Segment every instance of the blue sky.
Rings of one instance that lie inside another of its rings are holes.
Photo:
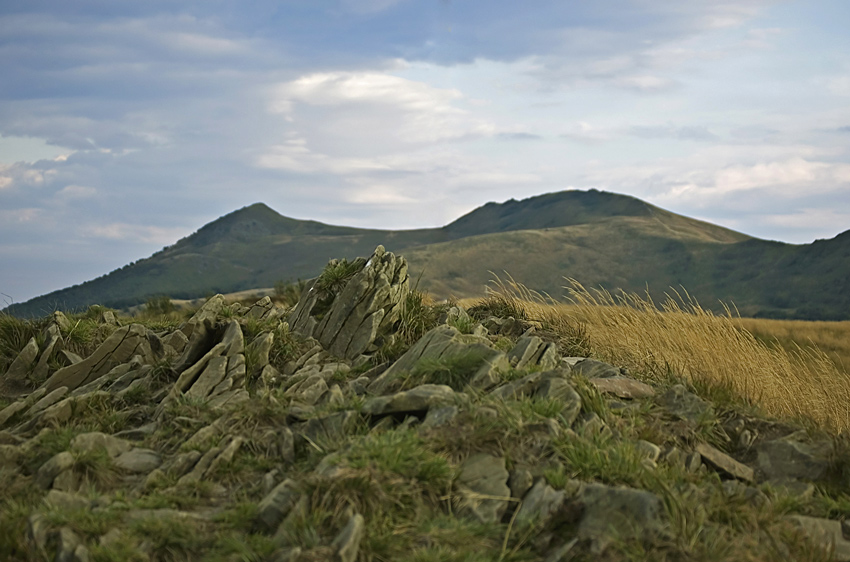
[[[286,216],[363,227],[400,229],[443,225],[484,203],[573,188],[594,188],[633,195],[667,209],[765,238],[797,243],[832,237],[850,228],[850,6],[846,1],[710,0],[601,0],[597,2],[470,0],[150,1],[98,0],[56,1],[9,0],[0,4],[0,294],[0,303],[17,302],[98,276],[148,255],[230,211],[261,200]]]

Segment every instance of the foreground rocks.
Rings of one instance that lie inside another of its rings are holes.
[[[826,490],[848,491],[842,478],[846,456],[833,440],[707,402],[684,383],[662,387],[631,377],[624,369],[591,358],[563,356],[555,340],[524,320],[487,316],[479,323],[460,307],[446,305],[433,324],[394,357],[387,354],[401,338],[401,311],[410,290],[406,262],[379,247],[372,256],[354,261],[345,284],[328,292],[317,279],[308,282],[297,306],[286,310],[266,298],[250,305],[227,304],[221,294],[208,299],[191,318],[171,329],[154,331],[139,322],[120,326],[114,316],[101,318],[111,333],[85,357],[74,358],[65,347],[68,318],[56,316],[42,344],[27,342],[6,373],[16,386],[43,380],[0,408],[0,474],[7,489],[0,524],[0,556],[21,560],[164,559],[364,560],[369,559],[443,559],[449,547],[459,560],[509,550],[539,560],[626,559],[637,551],[658,559],[700,559],[721,535],[735,545],[728,559],[788,559],[816,549],[850,561],[843,523],[821,506],[842,504]],[[756,521],[757,531],[724,524],[729,521]],[[779,505],[801,505],[800,513],[775,508]]]

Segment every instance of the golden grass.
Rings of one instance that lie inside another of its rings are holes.
[[[684,378],[699,386],[725,392],[757,406],[772,416],[812,421],[820,427],[835,434],[850,431],[850,376],[836,365],[830,357],[815,347],[797,347],[790,350],[778,345],[768,345],[742,326],[742,319],[727,309],[726,315],[717,315],[703,309],[687,294],[672,293],[659,307],[648,297],[631,294],[614,295],[604,290],[589,290],[572,279],[567,289],[571,303],[566,304],[538,294],[511,280],[506,283],[496,279],[494,293],[499,296],[508,296],[522,303],[529,318],[544,323],[563,337],[574,338],[577,325],[595,357],[627,368],[638,377],[667,381],[671,376]]]

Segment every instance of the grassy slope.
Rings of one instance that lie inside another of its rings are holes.
[[[370,230],[335,226],[283,217],[263,204],[255,204],[220,218],[172,246],[100,278],[10,307],[13,314],[41,316],[55,309],[80,309],[96,302],[122,308],[145,301],[150,296],[166,294],[176,298],[193,298],[218,292],[229,292],[274,285],[276,281],[312,278],[330,258],[368,256],[378,243],[407,256],[414,274],[424,271],[423,286],[440,296],[480,294],[491,277],[488,271],[506,271],[533,288],[559,295],[565,277],[573,277],[588,285],[639,292],[648,287],[656,295],[681,284],[709,307],[720,300],[735,303],[745,314],[834,319],[850,317],[850,290],[832,291],[831,287],[849,289],[850,235],[801,247],[759,240],[721,227],[670,213],[631,197],[598,192],[567,191],[499,204],[490,203],[442,228],[405,231]]]

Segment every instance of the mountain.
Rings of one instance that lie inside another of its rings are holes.
[[[414,276],[421,274],[420,287],[440,297],[480,295],[492,276],[491,271],[503,276],[504,271],[531,288],[560,297],[567,276],[587,285],[659,295],[681,285],[706,308],[722,310],[720,302],[733,303],[745,315],[814,319],[850,319],[850,232],[804,246],[761,240],[712,224],[671,213],[633,197],[605,192],[571,190],[501,203],[489,203],[441,228],[397,231],[344,227],[284,217],[260,202],[224,216],[152,256],[88,282],[8,307],[5,311],[20,316],[41,316],[55,309],[76,310],[96,303],[125,308],[157,295],[187,298],[275,285],[276,281],[304,279],[317,275],[330,258],[366,256],[379,244],[408,258]]]

